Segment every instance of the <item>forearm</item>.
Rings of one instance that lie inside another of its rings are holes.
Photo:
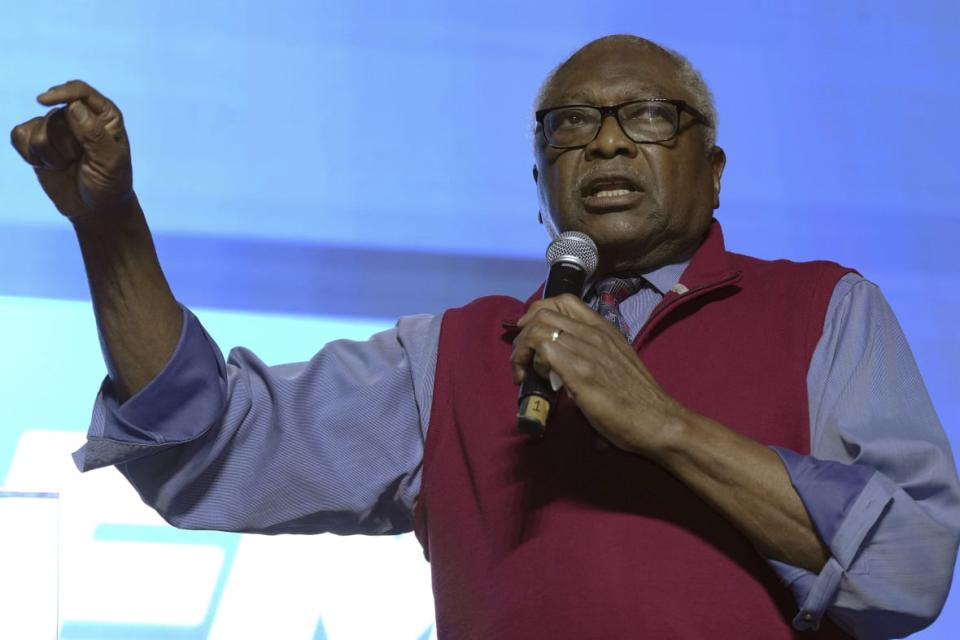
[[[518,321],[521,330],[515,341],[511,360],[516,384],[521,381],[529,364],[543,377],[553,372],[560,376],[568,393],[598,431],[614,445],[660,464],[738,527],[764,556],[818,572],[829,558],[779,457],[772,450],[680,405],[656,381],[631,346],[615,328],[573,296],[560,296],[535,302]]]
[[[124,209],[86,220],[75,221],[74,226],[83,256],[99,329],[115,369],[110,373],[121,402],[139,391],[160,372],[174,350],[181,330],[181,312],[163,274],[143,212],[134,196]]]
[[[780,458],[769,448],[706,417],[689,411],[684,411],[664,443],[653,456],[654,460],[679,479],[738,528],[765,557],[801,567],[815,573],[819,572],[830,556],[830,552],[819,538]]]

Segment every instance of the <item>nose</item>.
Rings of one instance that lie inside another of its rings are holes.
[[[638,152],[637,144],[626,135],[615,116],[609,115],[604,119],[596,136],[584,149],[587,158],[612,158],[618,155],[623,155],[631,158],[636,156]]]

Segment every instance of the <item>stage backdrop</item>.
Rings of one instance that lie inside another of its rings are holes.
[[[721,143],[728,157],[719,216],[732,249],[765,257],[830,258],[855,267],[883,288],[903,324],[937,408],[955,446],[960,436],[960,309],[958,137],[960,10],[956,2],[832,1],[794,3],[636,2],[311,2],[303,1],[29,2],[4,0],[0,6],[0,124],[6,128],[41,112],[32,97],[52,85],[75,77],[87,80],[121,105],[132,140],[136,185],[176,295],[195,310],[222,348],[247,345],[271,363],[306,359],[331,338],[368,336],[406,313],[437,312],[483,293],[527,294],[542,275],[543,234],[531,174],[530,105],[543,75],[576,47],[601,34],[633,31],[688,54],[717,95]],[[413,538],[261,537],[173,530],[147,509],[113,468],[80,476],[67,455],[81,443],[94,395],[104,373],[80,259],[69,229],[43,195],[29,170],[10,149],[0,155],[0,344],[6,365],[0,372],[0,484],[4,489],[60,493],[60,629],[62,638],[429,638],[433,632],[428,569]],[[957,593],[924,638],[954,638],[960,629]],[[0,537],[19,523],[3,522]]]

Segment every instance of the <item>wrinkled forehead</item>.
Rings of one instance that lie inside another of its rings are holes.
[[[662,50],[649,47],[622,46],[593,50],[581,50],[559,68],[551,80],[543,98],[540,108],[565,104],[581,103],[599,105],[610,105],[636,99],[659,98],[691,100],[687,90],[683,87],[678,74],[678,64],[674,58]]]

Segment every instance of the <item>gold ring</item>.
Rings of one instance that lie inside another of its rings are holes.
[[[557,329],[552,333],[551,340],[552,342],[556,342],[559,338],[561,335],[563,331],[562,329]]]

